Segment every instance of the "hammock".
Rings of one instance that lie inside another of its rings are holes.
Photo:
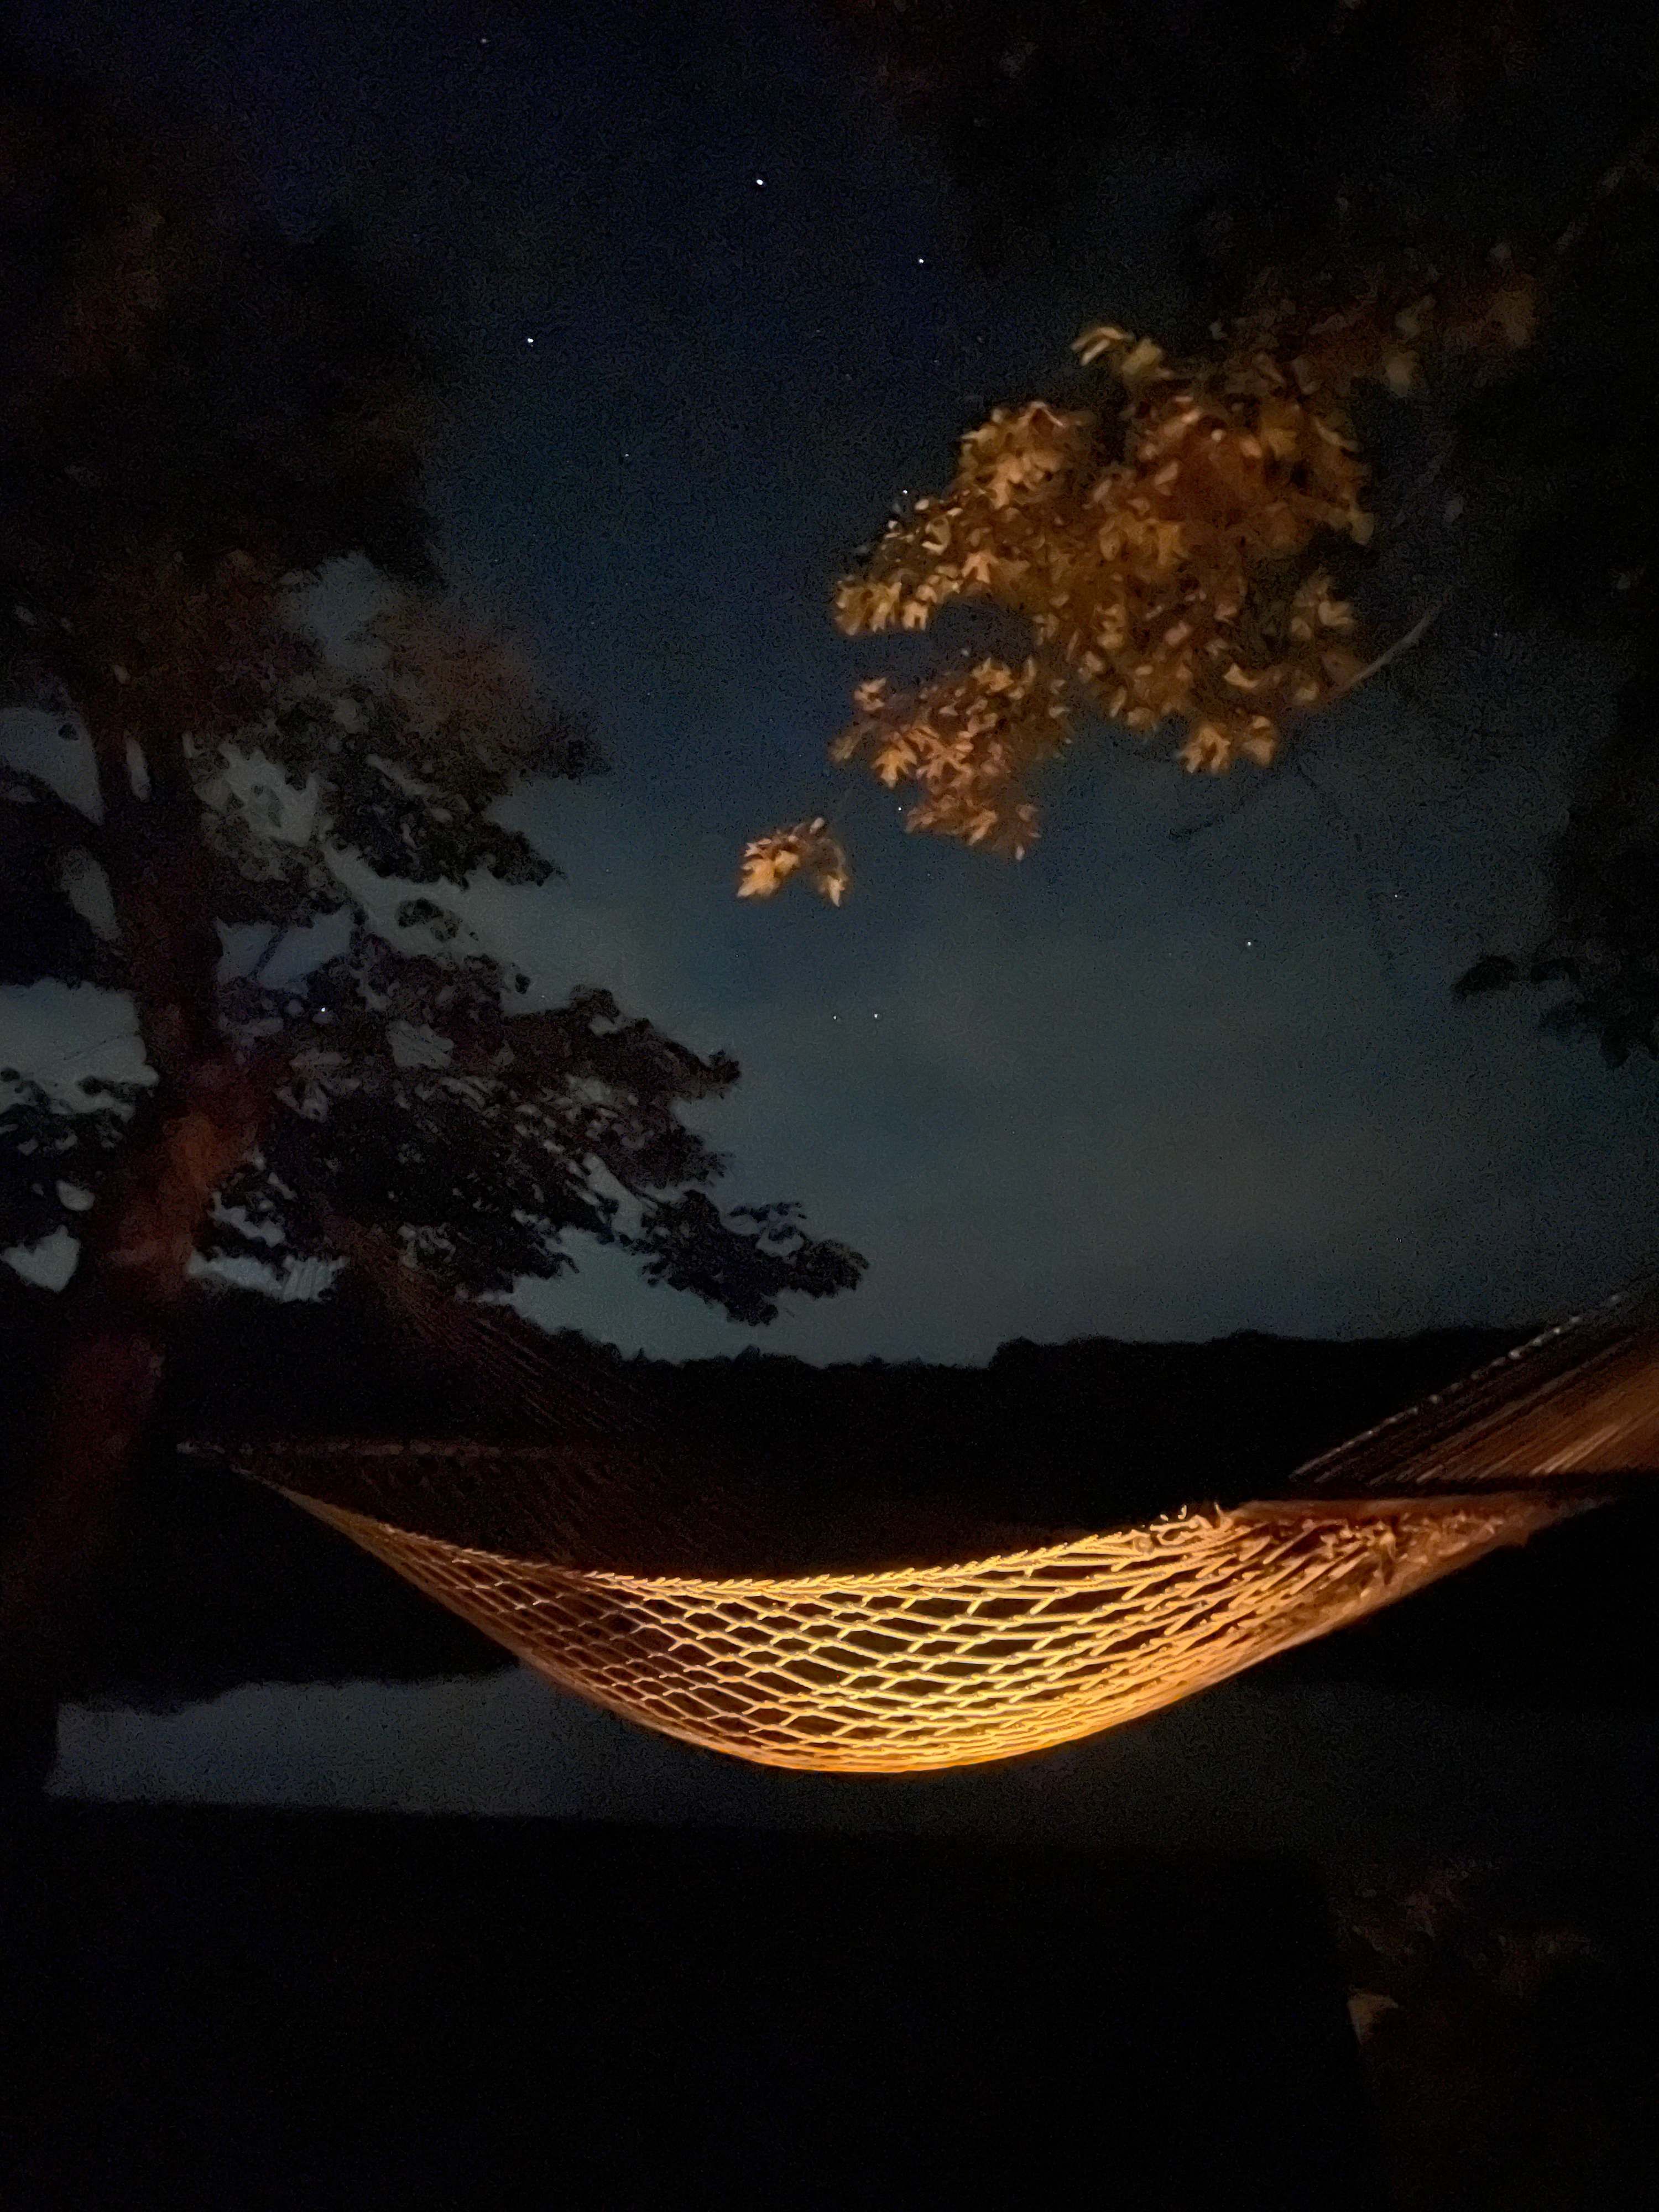
[[[845,1523],[793,1518],[776,1489],[724,1463],[714,1443],[690,1440],[629,1380],[543,1340],[509,1314],[456,1302],[403,1262],[395,1247],[359,1231],[353,1253],[423,1343],[531,1408],[547,1440],[531,1443],[336,1439],[193,1446],[276,1488],[566,1690],[659,1732],[752,1762],[840,1771],[905,1772],[1035,1753],[1144,1716],[1370,1613],[1484,1555],[1601,1501],[1659,1465],[1659,1284],[1626,1291],[1297,1470],[1280,1494],[1233,1507],[1188,1506],[1139,1525],[1098,1531],[1018,1527],[860,1502]]]

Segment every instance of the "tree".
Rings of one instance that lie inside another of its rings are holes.
[[[1505,453],[1533,473],[1541,488],[1520,542],[1513,587],[1519,618],[1553,623],[1606,644],[1624,664],[1612,731],[1587,763],[1566,821],[1548,856],[1549,919],[1543,939],[1528,953],[1491,953],[1465,973],[1457,988],[1466,997],[1526,981],[1557,994],[1545,1018],[1549,1027],[1595,1038],[1609,1066],[1621,1066],[1637,1048],[1659,1054],[1659,394],[1651,369],[1651,333],[1659,319],[1659,196],[1653,191],[1652,139],[1618,180],[1645,185],[1603,229],[1598,253],[1572,265],[1539,361],[1507,392],[1492,395],[1466,427],[1471,449],[1488,470]]]
[[[1454,143],[1415,164],[1391,149],[1425,99],[1437,31],[1425,19],[1425,67],[1402,85],[1355,76],[1349,34],[1401,12],[1380,4],[1328,15],[1316,39],[1261,60],[1282,94],[1255,145],[1214,124],[1195,81],[1194,129],[1227,150],[1225,246],[1204,271],[1205,336],[1179,356],[1107,325],[1083,333],[1077,351],[1118,386],[1109,398],[1073,374],[1054,396],[999,409],[963,439],[951,483],[915,501],[836,586],[836,617],[846,631],[929,628],[946,609],[996,617],[992,641],[1023,629],[1025,657],[973,649],[908,689],[872,677],[830,755],[919,792],[908,825],[1019,858],[1039,830],[1034,781],[1089,721],[1160,741],[1190,770],[1274,765],[1296,725],[1375,676],[1407,687],[1413,653],[1453,602],[1466,627],[1566,627],[1607,639],[1629,669],[1614,738],[1589,766],[1566,830],[1549,857],[1553,926],[1530,957],[1494,953],[1468,973],[1466,994],[1526,979],[1568,990],[1548,1019],[1597,1036],[1610,1060],[1659,1047],[1659,916],[1650,889],[1659,837],[1655,427],[1650,343],[1659,291],[1659,215],[1650,89],[1659,63],[1652,22],[1615,17],[1586,69],[1622,71],[1602,152],[1540,184],[1534,139],[1492,95],[1481,127],[1509,122],[1494,215],[1471,216]],[[848,5],[894,64],[904,99],[933,131],[998,35],[1030,18],[1015,77],[1059,84],[1085,15],[1117,62],[1139,15],[938,3],[914,11]],[[1460,15],[1452,117],[1463,120],[1505,78],[1504,99],[1548,125],[1553,11],[1491,8]],[[750,842],[738,895],[764,897],[799,874],[840,904],[852,881],[845,848],[828,818],[817,816]],[[1030,170],[1051,204],[1078,185],[1026,88],[1004,103],[1033,127]],[[1312,198],[1286,185],[1277,146],[1316,108]],[[1127,126],[1122,97],[1094,110],[1084,135],[1097,151]],[[1202,6],[1171,35],[1177,58],[1210,34]],[[1169,70],[1143,90],[1167,122]]]
[[[1470,0],[1453,9],[1428,0],[825,0],[828,15],[899,116],[939,155],[964,198],[981,256],[1003,262],[1091,204],[1102,156],[1146,136],[1197,148],[1224,179],[1200,210],[1192,246],[1195,270],[1274,259],[1285,238],[1316,230],[1369,160],[1397,165],[1403,143],[1456,126],[1498,89],[1548,73],[1560,37],[1588,44],[1584,11],[1547,0]]]
[[[1034,649],[1018,666],[992,653],[900,691],[878,676],[854,692],[857,719],[831,745],[832,759],[863,763],[889,789],[910,781],[921,790],[907,825],[1021,858],[1039,830],[1030,779],[1072,743],[1084,713],[1143,737],[1173,725],[1186,733],[1175,756],[1187,769],[1219,775],[1242,760],[1266,768],[1280,755],[1287,720],[1326,705],[1383,665],[1354,652],[1355,610],[1332,572],[1338,542],[1369,546],[1375,533],[1352,398],[1369,381],[1403,400],[1419,387],[1466,379],[1528,343],[1533,331],[1533,286],[1505,265],[1450,289],[1434,269],[1409,256],[1399,269],[1374,271],[1357,301],[1310,309],[1274,288],[1230,326],[1215,325],[1216,351],[1182,362],[1110,325],[1085,330],[1075,348],[1085,365],[1104,363],[1121,405],[1002,407],[963,440],[955,477],[943,495],[921,495],[836,591],[836,619],[848,633],[926,629],[947,605],[974,602],[1023,626]],[[738,895],[765,896],[802,866],[839,903],[848,869],[817,821],[755,841],[747,849]]]
[[[474,877],[540,884],[553,865],[493,810],[530,776],[581,776],[600,765],[590,738],[551,707],[526,656],[444,599],[417,493],[430,371],[334,234],[297,246],[248,218],[213,165],[120,129],[80,93],[33,87],[0,114],[0,224],[5,228],[9,441],[0,492],[0,696],[26,713],[0,773],[7,980],[94,983],[130,994],[148,1064],[143,1082],[88,1087],[85,1112],[10,1070],[0,1097],[0,1249],[70,1229],[80,1246],[32,1479],[21,1486],[0,1567],[0,1677],[47,1692],[61,1674],[74,1596],[112,1529],[124,1469],[147,1417],[198,1256],[339,1257],[329,1224],[380,1232],[474,1296],[568,1268],[573,1234],[631,1251],[649,1279],[692,1291],[748,1322],[769,1321],[784,1295],[830,1296],[855,1284],[863,1262],[840,1244],[811,1238],[792,1205],[720,1208],[708,1193],[726,1164],[680,1117],[738,1079],[730,1057],[694,1054],[593,988],[540,1010],[471,936],[464,894]],[[306,591],[350,557],[375,579],[379,596],[353,635],[325,643]],[[332,933],[328,957],[299,951],[319,927]]]

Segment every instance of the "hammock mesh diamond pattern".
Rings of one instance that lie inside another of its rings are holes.
[[[906,1530],[902,1514],[884,1524],[874,1565],[869,1527],[831,1536],[832,1557],[803,1558],[764,1496],[700,1476],[672,1480],[673,1441],[635,1423],[607,1454],[588,1399],[545,1446],[332,1441],[219,1448],[564,1688],[651,1729],[756,1763],[848,1771],[898,1772],[965,1765],[1047,1748],[1150,1713],[1289,1648],[1332,1632],[1588,1504],[1659,1462],[1659,1297],[1644,1291],[1563,1327],[1299,1472],[1280,1496],[1233,1508],[1188,1509],[1144,1524],[1093,1533]],[[434,1343],[473,1330],[469,1349],[488,1368],[495,1323],[426,1304],[415,1318]],[[498,1379],[523,1370],[524,1345],[507,1328]]]
[[[696,1578],[585,1571],[483,1552],[414,1534],[339,1508],[299,1501],[565,1689],[657,1730],[751,1761],[791,1767],[897,1772],[950,1766],[1038,1751],[1146,1714],[1410,1592],[1501,1542],[1521,1540],[1559,1510],[1540,1498],[1501,1507],[1408,1504],[1364,1514],[1285,1504],[1195,1514],[1011,1555],[930,1567],[775,1578]]]

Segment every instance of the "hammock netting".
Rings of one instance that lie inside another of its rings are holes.
[[[418,1338],[529,1413],[547,1440],[526,1443],[343,1438],[198,1446],[280,1490],[564,1689],[661,1732],[750,1761],[795,1768],[902,1773],[1036,1752],[1147,1714],[1366,1614],[1607,1496],[1659,1464],[1659,1285],[1642,1286],[1563,1325],[1290,1475],[1280,1494],[1233,1506],[1189,1505],[1132,1527],[1061,1530],[853,1496],[841,1517],[792,1511],[788,1493],[706,1434],[691,1436],[629,1377],[529,1331],[512,1316],[456,1301],[368,1237],[353,1251]]]

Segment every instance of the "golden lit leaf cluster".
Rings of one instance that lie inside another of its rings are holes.
[[[1261,345],[1231,350],[1215,362],[1176,368],[1152,341],[1100,325],[1077,341],[1085,362],[1104,362],[1124,394],[1116,424],[1090,410],[1002,407],[963,441],[952,485],[894,522],[861,572],[842,581],[836,604],[847,632],[922,627],[949,601],[985,600],[1024,621],[1056,675],[1044,678],[1040,753],[1063,749],[1075,702],[1141,733],[1170,721],[1184,724],[1183,765],[1219,772],[1241,757],[1265,764],[1277,754],[1286,714],[1316,706],[1358,672],[1346,640],[1354,617],[1322,570],[1294,571],[1323,532],[1367,539],[1371,519],[1361,503],[1364,474],[1342,401],[1325,388],[1303,389],[1291,368]],[[857,726],[836,750],[880,767],[910,757],[930,771],[916,825],[1023,851],[1036,830],[1022,773],[1032,762],[1034,674],[1012,685],[1005,665],[990,660],[948,685],[951,738],[970,731],[971,742],[941,756],[938,686],[913,696],[914,721],[890,705],[881,747]],[[973,791],[952,805],[948,788],[951,762]]]
[[[996,658],[984,658],[970,668],[935,677],[913,690],[895,692],[886,678],[872,678],[854,694],[859,718],[835,740],[830,751],[837,763],[862,759],[889,789],[908,781],[920,787],[922,796],[906,815],[906,825],[1020,857],[1037,835],[1037,812],[1027,790],[1030,775],[1063,751],[1073,729],[1064,676],[1042,672],[1034,656],[1017,668]]]
[[[1358,298],[1326,313],[1263,292],[1249,314],[1212,328],[1213,352],[1176,362],[1152,340],[1105,324],[1085,331],[1073,349],[1110,377],[1115,404],[1064,409],[1042,401],[999,409],[963,438],[949,487],[914,501],[836,592],[835,616],[845,633],[927,629],[946,605],[975,603],[1021,624],[1035,649],[1021,666],[993,655],[904,690],[878,678],[855,692],[856,718],[830,748],[836,762],[862,761],[887,787],[919,787],[907,825],[1020,857],[1039,831],[1030,777],[1068,746],[1079,714],[1092,712],[1134,733],[1177,731],[1176,757],[1189,771],[1224,772],[1242,759],[1265,767],[1281,751],[1287,721],[1333,699],[1368,672],[1352,644],[1356,616],[1325,565],[1340,541],[1366,545],[1374,528],[1349,401],[1364,380],[1405,398],[1433,372],[1515,352],[1534,334],[1534,291],[1500,257],[1459,289],[1422,264],[1370,278]],[[767,896],[803,864],[806,824],[749,847],[742,895]]]
[[[820,816],[751,841],[744,848],[737,896],[743,897],[771,897],[788,879],[800,872],[833,904],[840,905],[851,882],[845,851]]]

